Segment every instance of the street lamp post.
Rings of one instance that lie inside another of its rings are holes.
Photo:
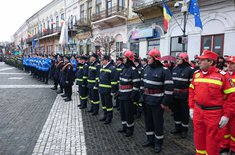
[[[182,51],[185,52],[186,52],[186,46],[187,40],[186,31],[187,19],[188,7],[188,3],[191,1],[189,0],[185,0],[181,1],[177,1],[174,6],[175,6],[175,8],[179,7],[180,5],[182,6],[181,9],[181,13],[183,13],[184,22],[183,23],[183,30],[181,27],[181,29],[183,33],[181,40],[182,44]]]

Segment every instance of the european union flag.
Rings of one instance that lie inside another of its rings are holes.
[[[194,15],[195,19],[195,26],[197,27],[201,27],[199,28],[203,29],[202,26],[202,22],[201,21],[199,8],[197,0],[191,0],[190,2],[189,9],[189,13],[193,15]]]

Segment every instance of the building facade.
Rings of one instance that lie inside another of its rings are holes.
[[[182,29],[184,22],[183,15],[179,8],[174,8],[175,0],[165,0],[174,17],[171,19],[168,32],[164,32],[162,12],[162,0],[70,0],[54,0],[30,17],[17,31],[14,36],[15,38],[15,44],[30,52],[35,51],[48,54],[65,52],[71,54],[89,54],[93,52],[100,54],[110,54],[114,58],[121,55],[125,50],[129,49],[135,52],[139,57],[146,57],[147,52],[152,48],[156,48],[160,50],[163,55],[171,55],[175,56],[183,50],[183,44],[178,40],[183,34]],[[209,49],[214,51],[221,55],[230,55],[234,54],[233,43],[235,40],[235,4],[234,0],[200,0],[199,5],[203,27],[203,31],[195,26],[193,15],[187,15],[186,36],[187,34],[186,45],[186,51],[192,60],[196,54],[199,55],[205,49]],[[68,22],[68,39],[65,46],[60,46],[59,41],[62,26],[65,20]]]

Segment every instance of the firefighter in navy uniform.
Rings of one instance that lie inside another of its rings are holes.
[[[113,116],[113,110],[112,95],[116,94],[118,89],[117,81],[116,76],[116,70],[115,68],[110,61],[110,57],[106,55],[104,55],[101,61],[102,65],[102,68],[100,69],[99,84],[99,91],[101,99],[102,107],[104,113],[102,119],[101,117],[100,121],[104,121],[104,124],[110,124],[112,120]]]
[[[117,70],[116,74],[118,81],[119,84],[119,78],[122,71],[124,67],[123,60],[123,58],[119,57],[118,57],[116,61],[116,72]],[[120,109],[119,105],[120,101],[118,98],[118,94],[115,94],[117,95],[113,97],[116,99],[116,105],[113,107],[118,109],[116,110],[120,110]]]
[[[176,63],[177,65],[172,71],[172,75],[174,83],[174,92],[173,97],[174,95],[174,101],[171,108],[174,114],[175,129],[174,129],[170,132],[173,134],[181,134],[181,138],[186,138],[188,130],[189,118],[188,96],[189,90],[189,86],[193,76],[194,70],[189,64],[189,59],[188,55],[184,52],[183,52],[178,55]]]
[[[80,56],[79,58],[78,65],[76,73],[76,83],[79,87],[80,103],[80,109],[83,109],[87,107],[88,91],[86,82],[87,78],[84,78],[86,73],[86,77],[87,77],[88,65],[86,62],[87,58],[84,56]]]
[[[140,79],[141,79],[140,86],[140,91],[143,92],[143,91],[141,91],[142,90],[143,90],[143,79],[141,78],[143,73],[143,69],[144,70],[140,61],[140,58],[136,57],[135,58],[134,63],[136,67],[136,68],[138,71]],[[137,119],[141,117],[142,109],[142,101],[139,100],[138,102],[134,102],[135,107],[135,111],[136,117]],[[140,94],[141,96],[141,93]]]
[[[87,82],[88,82],[87,86],[89,90],[89,97],[91,102],[91,106],[88,112],[92,113],[93,116],[98,114],[99,108],[99,102],[100,104],[98,89],[99,74],[100,70],[100,65],[98,61],[98,55],[94,53],[90,56],[90,63],[88,71],[88,77]]]
[[[172,102],[173,88],[173,82],[170,70],[163,66],[163,65],[160,61],[161,57],[160,53],[157,49],[153,49],[149,51],[148,56],[148,65],[144,71],[144,78],[143,76],[144,84],[144,110],[145,122],[147,141],[141,145],[144,147],[155,145],[155,152],[158,153],[161,151],[162,146],[164,137],[163,128],[164,118],[163,120],[164,109],[166,109],[168,105]]]
[[[62,68],[64,63],[63,62],[63,56],[62,55],[58,55],[57,58],[58,60],[55,64],[54,78],[53,76],[54,80],[54,87],[51,89],[56,90],[57,90],[59,82],[59,77],[60,71]]]
[[[126,51],[124,54],[124,66],[123,70],[120,75],[119,91],[120,109],[122,128],[117,131],[120,133],[125,133],[125,136],[128,137],[132,135],[133,135],[134,127],[134,102],[137,102],[139,99],[140,82],[140,78],[137,70],[134,64],[134,53],[131,51]]]
[[[72,88],[74,79],[73,66],[70,62],[70,57],[66,56],[64,58],[64,65],[61,70],[60,73],[61,71],[60,83],[63,87],[65,92],[64,93],[66,98],[63,100],[66,102],[73,100],[71,99],[72,93]]]

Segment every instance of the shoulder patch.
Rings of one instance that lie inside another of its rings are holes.
[[[193,69],[195,68],[191,67],[189,68]]]
[[[219,72],[219,73],[223,75],[226,75],[226,72],[222,70]]]
[[[134,70],[136,70],[136,68],[134,67],[131,68]]]
[[[166,70],[169,68],[166,67],[162,67]]]

